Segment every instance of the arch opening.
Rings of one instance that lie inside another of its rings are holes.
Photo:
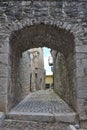
[[[60,95],[65,101],[75,109],[76,105],[75,87],[74,80],[74,74],[75,76],[74,69],[75,64],[74,59],[74,49],[75,45],[74,40],[74,35],[68,31],[67,30],[56,27],[57,26],[46,25],[42,23],[42,24],[37,25],[27,26],[22,29],[13,32],[10,38],[11,54],[11,83],[8,89],[9,93],[8,100],[8,110],[9,110],[15,105],[22,100],[22,87],[20,83],[19,78],[20,73],[19,70],[20,62],[23,52],[24,52],[29,49],[33,48],[37,48],[40,47],[40,48],[45,47],[51,48],[51,52],[53,57],[54,65],[54,78],[53,76],[54,82],[54,91]]]

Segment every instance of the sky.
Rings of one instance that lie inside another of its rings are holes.
[[[51,70],[51,68],[48,63],[48,57],[51,56],[50,51],[52,49],[44,47],[43,49],[44,53],[44,67],[46,71],[46,75],[52,75],[53,74]]]

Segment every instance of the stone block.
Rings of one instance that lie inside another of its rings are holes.
[[[82,59],[78,59],[77,61],[76,59],[76,66],[77,68],[82,67],[83,67],[82,63]]]
[[[10,46],[6,41],[6,43],[2,45],[0,49],[0,53],[4,53],[9,54],[10,52]]]
[[[78,60],[87,59],[87,53],[76,53],[75,55],[75,59]]]
[[[74,123],[76,119],[76,113],[64,113],[56,114],[57,113],[54,114],[55,118],[56,121],[60,121],[68,123]]]
[[[7,99],[7,95],[5,94],[1,95],[0,96],[0,111],[5,112],[6,112]]]
[[[86,109],[85,103],[85,99],[83,98],[84,99],[78,98],[77,103],[78,101],[78,113],[81,121],[82,120],[87,120]]]
[[[82,65],[83,67],[87,67],[87,59],[82,59]]]
[[[76,37],[75,40],[75,44],[78,45],[76,44],[80,42],[80,41],[78,37]]]
[[[9,75],[8,71],[8,67],[3,67],[5,68],[0,68],[0,77],[8,77]]]
[[[87,45],[83,45],[79,46],[76,46],[75,48],[76,52],[80,52],[83,53],[87,52]]]
[[[0,64],[10,65],[9,64],[9,56],[6,52],[6,54],[2,54],[1,52],[0,57]]]
[[[0,78],[0,94],[2,94],[7,93],[8,83],[8,78]]]
[[[84,75],[87,76],[87,67],[84,67]]]
[[[1,69],[0,73],[0,77],[4,77],[3,76],[4,73],[8,73],[8,76],[6,74],[5,77],[7,76],[7,77],[11,77],[11,66],[4,64],[0,64],[0,71]],[[6,70],[6,72],[3,71]]]
[[[77,68],[76,69],[76,73],[77,77],[83,77],[84,75],[84,69],[81,67]]]
[[[0,127],[2,125],[5,117],[5,114],[2,112],[0,112]]]
[[[20,22],[16,23],[18,24],[18,28],[21,29],[23,28],[22,24]]]
[[[26,112],[17,112],[13,111],[9,113],[8,112],[8,116],[10,119],[19,120],[32,121],[40,121],[45,122],[43,121],[48,122],[53,122],[54,121],[54,117],[53,114],[45,113],[39,113],[41,112],[37,113],[34,113],[30,112],[32,113]]]
[[[87,80],[86,76],[82,78],[78,78],[76,79],[77,83],[77,91],[80,90],[87,90]]]
[[[87,96],[87,87],[84,89],[80,89],[79,91],[79,88],[77,92],[78,98],[85,98],[86,100]]]

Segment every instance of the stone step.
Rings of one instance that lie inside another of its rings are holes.
[[[60,114],[56,113],[52,113],[54,114],[48,113],[33,113],[29,112],[31,113],[27,112],[20,112],[12,111],[8,113],[7,117],[8,119],[19,120],[30,121],[34,121],[49,122],[63,122],[70,123],[74,123],[76,119],[76,113],[72,112],[74,113],[58,113]]]
[[[0,126],[1,126],[4,120],[5,116],[6,115],[2,112],[0,112]]]

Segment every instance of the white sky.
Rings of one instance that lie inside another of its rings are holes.
[[[43,48],[44,56],[44,67],[46,71],[46,75],[52,75],[53,74],[51,70],[51,68],[48,63],[48,57],[51,56],[50,51],[50,49],[45,47]]]

